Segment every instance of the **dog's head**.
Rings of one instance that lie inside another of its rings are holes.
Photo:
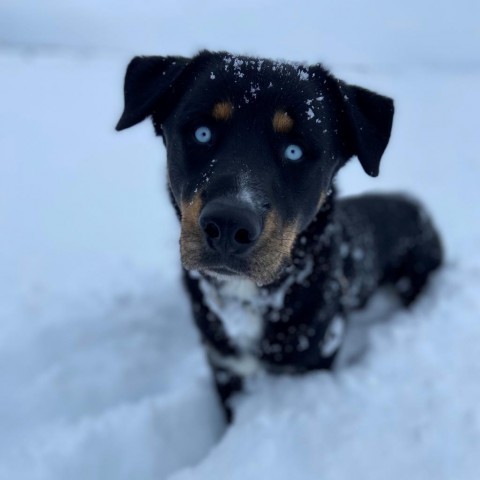
[[[356,155],[366,173],[372,176],[378,175],[380,159],[389,141],[393,115],[392,99],[337,80],[320,65],[313,66],[204,51],[192,58],[176,57],[135,57],[128,67],[125,80],[125,109],[116,130],[127,129],[151,115],[157,134],[163,137],[167,150],[169,185],[181,218],[181,254],[184,267],[211,273],[246,276],[261,285],[273,282],[290,261],[291,251],[298,234],[314,219],[326,198],[334,175],[349,158]]]

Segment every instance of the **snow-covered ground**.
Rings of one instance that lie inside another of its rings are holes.
[[[41,3],[4,0],[0,6],[0,479],[202,480],[207,479],[393,479],[477,480],[480,463],[480,143],[478,120],[480,105],[480,6],[467,0],[454,4],[426,1],[382,2],[366,11],[364,2],[299,2],[281,9],[272,1],[229,4],[218,0],[195,3],[184,0],[160,6],[158,2],[71,1],[69,6],[48,0]],[[341,193],[375,190],[404,190],[420,197],[431,211],[444,238],[448,261],[419,302],[409,311],[398,310],[381,297],[354,321],[349,344],[363,348],[344,356],[344,364],[334,373],[314,373],[303,377],[259,378],[249,386],[250,392],[237,401],[237,422],[226,430],[180,280],[177,224],[165,192],[164,149],[147,122],[120,135],[112,130],[122,109],[121,89],[125,65],[132,53],[189,54],[201,47],[226,48],[241,52],[327,62],[337,75],[395,97],[397,110],[392,138],[378,179],[369,179],[354,161],[340,174]]]

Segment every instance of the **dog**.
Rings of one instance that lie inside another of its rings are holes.
[[[380,161],[390,139],[394,110],[393,99],[337,79],[320,64],[312,65],[235,55],[225,52],[202,51],[191,58],[175,56],[136,56],[127,67],[124,88],[124,111],[115,129],[124,130],[151,116],[156,134],[162,137],[167,152],[168,184],[171,200],[181,224],[180,248],[185,284],[192,302],[194,320],[199,330],[228,422],[232,420],[231,400],[249,377],[260,371],[296,374],[331,367],[342,342],[350,311],[362,308],[381,285],[393,287],[406,308],[416,299],[433,271],[442,264],[442,244],[430,218],[416,201],[402,195],[371,194],[337,200],[334,185],[335,174],[353,157],[357,157],[365,173],[373,177],[378,176]]]

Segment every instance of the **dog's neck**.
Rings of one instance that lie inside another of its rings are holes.
[[[235,345],[243,350],[248,349],[258,338],[262,332],[262,316],[268,305],[263,301],[267,299],[262,296],[262,290],[250,279],[239,277],[213,278],[200,274],[199,286],[203,294],[204,302],[211,312],[215,314],[222,323],[226,334]]]

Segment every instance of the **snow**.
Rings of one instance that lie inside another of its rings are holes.
[[[480,103],[479,5],[468,0],[449,5],[432,1],[381,2],[367,11],[361,3],[306,2],[279,9],[275,1],[245,1],[232,6],[218,0],[203,3],[201,11],[186,0],[161,4],[148,0],[134,3],[74,1],[64,5],[52,0],[24,4],[6,0],[0,6],[0,389],[0,479],[166,479],[173,480],[293,478],[330,480],[343,479],[477,479],[480,466],[480,296],[480,216],[478,111]],[[259,375],[236,404],[236,423],[226,429],[181,281],[178,246],[179,227],[166,192],[164,148],[148,122],[118,135],[113,129],[120,112],[124,68],[133,53],[190,54],[202,46],[304,61],[325,60],[339,77],[395,97],[396,109],[393,135],[377,179],[370,179],[354,161],[340,175],[339,184],[342,194],[368,190],[407,191],[421,199],[433,215],[444,239],[448,261],[419,302],[407,312],[381,296],[354,320],[336,373],[315,372],[301,377]]]

